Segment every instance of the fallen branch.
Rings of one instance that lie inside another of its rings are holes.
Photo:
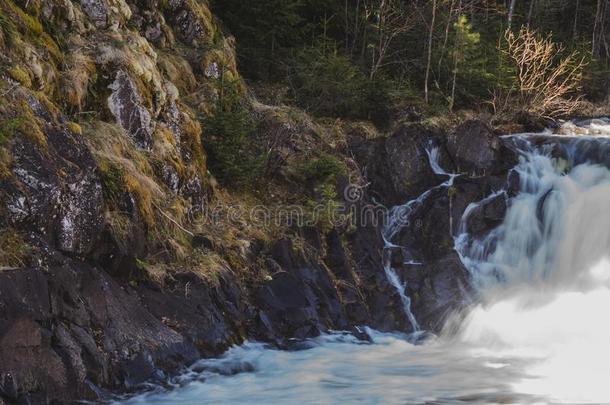
[[[185,228],[170,216],[163,211],[159,206],[154,203],[153,202],[153,206],[158,209],[160,213],[178,227],[178,228],[192,237],[196,236],[195,235],[194,233]]]

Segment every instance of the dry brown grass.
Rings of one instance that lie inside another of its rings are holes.
[[[0,269],[13,268],[18,268],[26,265],[28,255],[30,254],[30,248],[23,238],[15,229],[10,228],[0,229]]]
[[[65,104],[79,111],[82,111],[87,95],[89,82],[95,72],[95,65],[89,56],[77,50],[69,54],[66,60],[66,68],[61,75],[61,91]]]

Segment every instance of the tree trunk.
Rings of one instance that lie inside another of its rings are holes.
[[[432,9],[432,17],[429,31],[428,46],[427,62],[425,78],[425,102],[428,103],[429,101],[429,89],[428,91],[429,84],[429,80],[431,64],[432,52],[432,48],[434,28],[436,16],[436,0],[433,0]]]
[[[445,29],[444,41],[443,42],[442,50],[440,53],[438,65],[438,72],[442,71],[441,70],[443,57],[444,57],[444,53],[447,45],[450,27],[453,20],[453,16],[454,6],[455,0],[451,0],[450,5],[449,13],[446,26]]]
[[[576,0],[575,10],[574,14],[573,33],[573,41],[577,41],[576,40],[578,36],[578,21],[580,9],[580,0]]]
[[[598,0],[597,5],[594,26],[593,25],[592,46],[592,54],[596,57],[598,54],[599,45],[598,32],[598,27],[600,23],[602,11],[602,0]]]
[[[510,3],[508,13],[508,22],[507,20],[508,25],[508,29],[511,29],[512,21],[513,21],[514,11],[516,3],[516,0],[510,0]]]
[[[458,67],[457,58],[454,62],[453,80],[451,94],[451,100],[449,108],[450,111],[453,111],[453,109],[455,101],[455,95],[457,76],[458,71]]]
[[[527,20],[527,28],[529,28],[531,24],[535,2],[535,0],[531,0]]]

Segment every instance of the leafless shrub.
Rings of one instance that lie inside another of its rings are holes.
[[[512,109],[517,105],[521,111],[537,116],[549,118],[572,115],[580,106],[582,97],[579,93],[583,69],[587,64],[586,59],[576,51],[567,53],[562,44],[554,43],[551,36],[541,37],[534,31],[524,26],[518,33],[506,30],[504,52],[509,64],[515,75],[515,82],[508,90],[496,91],[493,96],[491,103],[497,113]]]

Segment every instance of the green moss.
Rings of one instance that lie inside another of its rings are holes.
[[[0,25],[5,33],[10,33],[9,40],[15,42],[17,35],[17,30],[30,40],[30,42],[44,48],[56,62],[62,62],[62,54],[58,46],[51,36],[46,33],[41,22],[37,17],[29,15],[19,7],[11,0],[3,0],[0,4],[0,13],[4,18],[4,22],[0,22]]]
[[[15,15],[18,19],[22,26],[26,31],[26,33],[30,34],[41,35],[44,31],[42,25],[38,19],[29,15],[20,8],[14,4],[13,0],[5,0],[8,11]]]
[[[314,180],[324,182],[334,180],[337,176],[345,174],[347,170],[345,164],[335,157],[329,154],[323,153],[318,157],[311,159],[305,163],[297,167],[297,172],[299,176],[305,180]]]
[[[19,66],[14,66],[9,68],[7,72],[12,79],[18,82],[24,86],[30,88],[32,87],[32,83],[31,78],[28,72],[23,69]]]
[[[82,129],[80,125],[74,122],[70,121],[69,120],[66,124],[67,128],[72,132],[79,135],[82,135]]]
[[[32,15],[37,18],[40,16],[41,11],[42,1],[48,1],[46,0],[16,0],[18,6],[25,10],[28,14]]]
[[[0,146],[7,144],[13,138],[24,121],[24,117],[19,117],[0,122]]]
[[[102,176],[103,191],[105,195],[107,200],[111,202],[116,202],[120,194],[123,190],[123,173],[119,167],[110,162],[101,162],[99,164]]]

